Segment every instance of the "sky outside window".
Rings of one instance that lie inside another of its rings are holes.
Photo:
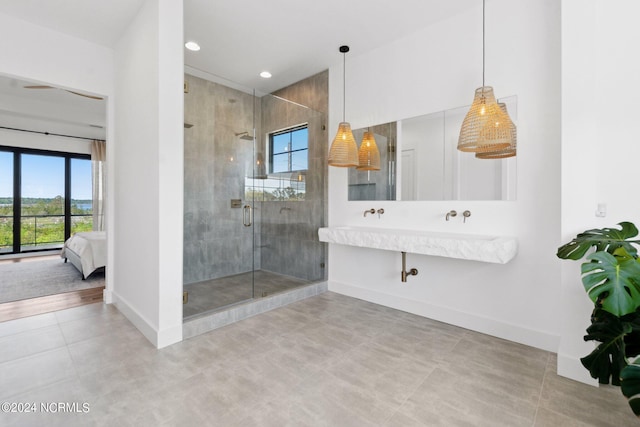
[[[54,198],[58,196],[64,197],[65,187],[64,158],[51,156],[24,154],[21,157],[22,175],[21,198]]]
[[[270,172],[277,173],[308,170],[308,129],[306,125],[305,126],[296,128],[271,135],[271,145]]]
[[[22,154],[22,198],[54,198],[58,196],[64,197],[64,158],[54,156]],[[91,161],[82,159],[71,159],[72,200],[92,200]],[[12,197],[13,191],[13,153],[7,152],[0,152],[0,197]]]
[[[82,159],[71,159],[71,196],[72,200],[92,200],[92,165],[90,160]]]

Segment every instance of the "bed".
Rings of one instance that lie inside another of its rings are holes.
[[[103,231],[92,231],[90,232],[80,232],[76,233],[65,242],[62,250],[60,256],[65,259],[65,264],[68,260],[80,271],[83,280],[90,276],[94,271],[105,267],[106,263],[106,233]]]

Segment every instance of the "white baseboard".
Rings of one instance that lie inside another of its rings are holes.
[[[578,358],[561,353],[558,353],[557,358],[557,371],[558,375],[593,386],[598,386],[598,382],[590,376],[589,372],[582,364]]]
[[[112,302],[123,315],[157,348],[162,348],[178,342],[182,341],[182,324],[173,327],[158,331],[149,321],[136,310],[123,298],[115,293],[111,293],[110,297]]]
[[[103,302],[107,304],[111,304],[114,303],[113,291],[105,289],[103,291]]]
[[[329,291],[335,292],[425,317],[489,335],[556,353],[559,345],[559,337],[545,332],[534,330],[465,312],[442,306],[438,306],[421,301],[412,300],[399,296],[387,294],[377,291],[339,282],[329,281]]]
[[[172,345],[183,340],[183,326],[181,322],[180,324],[166,329],[163,329],[157,332],[157,342],[156,347],[159,349]]]

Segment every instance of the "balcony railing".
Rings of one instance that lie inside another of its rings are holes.
[[[20,245],[21,251],[54,248],[61,248],[64,242],[65,232],[64,225],[65,219],[65,215],[23,215],[21,218],[21,240]],[[13,252],[13,216],[0,216],[0,253]],[[78,232],[92,230],[92,214],[71,214],[71,234]]]

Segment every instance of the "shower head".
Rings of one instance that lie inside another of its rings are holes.
[[[244,132],[235,133],[235,135],[240,137],[240,139],[245,140],[253,141],[253,137],[251,135],[250,136],[248,131],[244,131]]]

